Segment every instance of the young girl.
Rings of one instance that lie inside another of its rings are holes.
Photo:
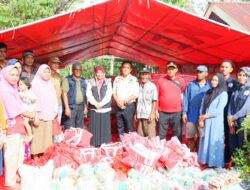
[[[22,105],[25,112],[27,112],[31,115],[34,115],[35,117],[35,103],[37,99],[34,93],[30,90],[31,86],[31,84],[29,78],[25,77],[21,77],[18,83],[19,87],[19,95],[22,101]],[[24,118],[25,122],[25,126],[28,137],[26,139],[26,143],[30,142],[32,140],[33,136],[30,123],[35,120],[33,118],[25,117]]]

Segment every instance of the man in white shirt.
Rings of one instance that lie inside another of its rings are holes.
[[[117,125],[118,129],[119,137],[120,140],[120,135],[123,135],[125,130],[128,132],[134,132],[133,121],[135,110],[135,103],[137,96],[138,98],[139,90],[139,85],[137,81],[137,78],[133,76],[130,74],[132,70],[132,64],[127,61],[122,63],[121,70],[121,75],[116,77],[113,84],[113,96],[116,103],[117,104],[115,108],[116,114]]]

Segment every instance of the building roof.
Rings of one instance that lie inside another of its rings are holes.
[[[214,13],[218,16],[225,22],[231,26],[240,27],[238,28],[243,29],[249,31],[250,31],[250,2],[230,2],[232,3],[225,2],[227,3],[222,2],[219,2],[215,3],[209,3],[208,9],[207,10],[205,14],[205,17],[208,18],[210,17],[212,13]],[[222,11],[222,13],[219,12]]]
[[[7,54],[8,58],[20,58],[22,50],[31,49],[34,51],[36,61],[40,63],[46,63],[49,57],[59,57],[63,64],[63,66],[102,55],[111,55],[154,66],[165,68],[167,61],[174,61],[181,65],[190,64],[218,64],[224,59],[230,59],[238,65],[250,63],[250,33],[245,32],[217,23],[210,21],[161,2],[153,0],[110,0],[75,11],[59,15],[36,22],[28,24],[8,30],[0,32],[0,40],[8,44],[9,49]]]

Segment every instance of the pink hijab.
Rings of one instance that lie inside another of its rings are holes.
[[[38,112],[39,110],[39,119],[41,119],[47,121],[53,120],[55,116],[55,111],[57,114],[58,110],[58,103],[57,99],[56,92],[50,78],[48,81],[42,79],[42,75],[43,73],[46,69],[50,69],[51,70],[49,66],[45,64],[42,64],[39,68],[32,82],[32,87],[31,89],[37,97],[36,108]]]
[[[22,103],[18,93],[18,88],[17,84],[15,85],[14,86],[9,83],[7,79],[8,79],[10,72],[12,69],[16,68],[14,65],[10,65],[1,70],[0,85],[0,97],[2,100],[4,106],[4,110],[6,119],[11,119],[17,117],[15,116],[21,115],[24,111],[22,107]]]

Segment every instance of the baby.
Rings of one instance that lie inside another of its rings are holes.
[[[30,90],[31,86],[31,84],[29,78],[25,77],[21,77],[18,84],[19,86],[19,95],[23,103],[22,106],[23,104],[24,111],[29,113],[31,115],[35,116],[35,103],[37,99],[34,93]],[[35,124],[34,121],[34,117],[30,118],[28,117],[24,117],[25,126],[26,130],[28,137],[27,135],[26,143],[28,143],[32,140],[33,136],[31,129],[31,123]]]

